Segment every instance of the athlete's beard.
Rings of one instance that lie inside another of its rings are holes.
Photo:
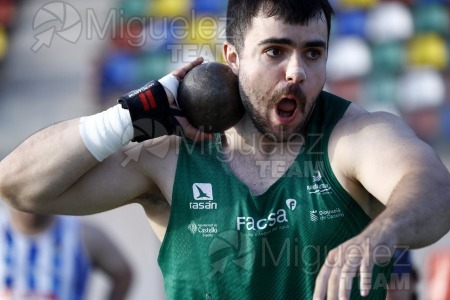
[[[239,86],[241,98],[246,112],[253,123],[256,129],[266,137],[277,142],[284,142],[289,141],[292,136],[297,136],[303,128],[312,108],[307,111],[307,99],[303,92],[298,84],[290,84],[274,92],[273,96],[267,102],[253,90],[245,91],[241,81],[239,81]],[[297,99],[300,99],[297,108],[304,117],[303,121],[301,122],[289,132],[287,126],[280,125],[277,131],[272,130],[267,119],[268,117],[258,110],[249,98],[252,96],[261,100],[260,103],[266,104],[267,108],[266,112],[271,109],[275,108],[278,102],[283,96],[283,95],[295,95]],[[318,98],[316,95],[314,99]]]

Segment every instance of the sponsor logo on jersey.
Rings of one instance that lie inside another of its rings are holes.
[[[212,185],[211,183],[194,183],[192,186],[193,198],[195,201],[189,203],[189,208],[193,210],[217,210],[217,204],[218,203],[214,202]]]
[[[196,234],[198,228],[197,224],[193,221],[191,221],[191,222],[188,226],[189,231],[194,235],[195,235],[195,232]]]
[[[313,222],[331,220],[331,219],[340,218],[344,217],[344,214],[339,207],[335,209],[329,210],[314,210],[310,211],[310,220]]]
[[[323,177],[320,171],[321,170],[319,170],[312,172],[314,173],[312,177],[312,179],[314,183],[313,185],[309,185],[307,186],[307,190],[309,194],[331,194],[332,192],[332,188],[329,183],[324,182]]]
[[[212,237],[217,234],[218,230],[218,228],[217,230],[218,225],[214,223],[209,224],[205,224],[195,223],[194,221],[190,221],[192,222],[187,226],[187,228],[193,235],[200,234],[204,237]]]
[[[289,226],[277,226],[283,223],[288,223],[288,212],[284,209],[279,209],[275,212],[270,212],[266,217],[260,218],[256,218],[249,216],[238,216],[236,220],[237,230],[240,231],[245,229],[249,231],[254,231],[270,229],[283,229]],[[297,199],[289,198],[285,200],[288,211],[294,211],[297,207]]]
[[[296,209],[297,205],[297,201],[294,199],[287,199],[286,202],[287,207],[291,210],[294,211]]]
[[[245,229],[250,231],[263,230],[273,227],[278,224],[284,223],[288,223],[288,220],[286,210],[280,209],[276,212],[271,212],[268,216],[264,218],[256,219],[252,217],[247,216],[243,216],[237,217],[236,222],[238,231]]]
[[[321,172],[318,170],[316,171],[314,171],[313,180],[315,182],[319,182],[322,178]]]
[[[201,201],[213,200],[212,184],[208,183],[195,183],[192,186],[194,200]]]

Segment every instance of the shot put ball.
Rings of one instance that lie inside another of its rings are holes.
[[[192,125],[207,133],[215,133],[222,132],[232,127],[240,120],[244,113],[244,108],[241,101],[238,85],[238,78],[232,71],[230,67],[224,64],[215,62],[209,62],[197,66],[190,70],[181,82],[178,91],[178,103],[183,113]]]

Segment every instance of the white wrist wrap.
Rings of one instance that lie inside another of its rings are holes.
[[[82,139],[87,148],[98,161],[102,161],[110,155],[119,150],[124,145],[129,143],[133,136],[133,128],[131,120],[130,113],[119,104],[105,111],[91,116],[84,117],[80,118],[79,131]]]
[[[162,86],[163,85],[166,88],[170,90],[170,91],[173,95],[176,103],[178,104],[177,101],[177,92],[179,84],[179,82],[177,78],[173,75],[171,74],[169,74],[165,76],[158,80]]]

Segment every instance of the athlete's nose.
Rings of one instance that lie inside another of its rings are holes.
[[[293,83],[299,83],[305,80],[306,80],[306,73],[303,67],[291,67],[286,70],[286,80]]]

